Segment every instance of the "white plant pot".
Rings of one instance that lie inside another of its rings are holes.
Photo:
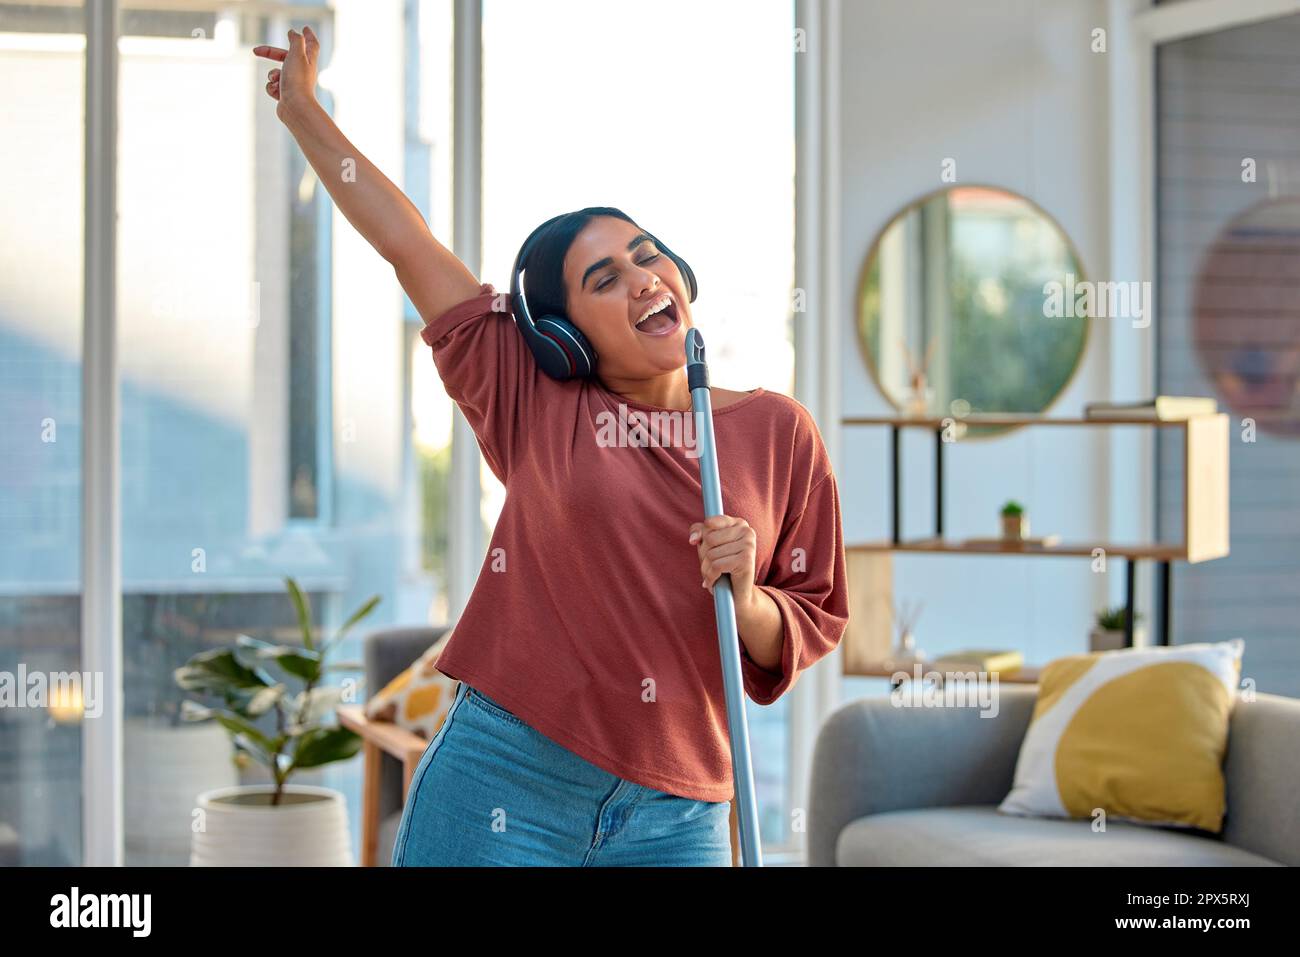
[[[277,867],[354,865],[344,794],[328,788],[291,784],[285,787],[280,807],[268,804],[275,787],[268,785],[239,786],[208,791],[198,795],[197,806],[200,810],[191,842],[191,866],[260,866]]]

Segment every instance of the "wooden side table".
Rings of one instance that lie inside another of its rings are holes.
[[[337,712],[340,725],[357,733],[363,740],[363,778],[361,867],[376,867],[378,842],[380,777],[382,754],[388,754],[399,760],[403,767],[402,797],[404,802],[415,770],[429,743],[426,739],[391,722],[371,721],[365,716],[363,707],[358,704],[338,707]],[[730,812],[732,866],[739,866],[739,841],[736,808],[732,801]]]
[[[415,770],[429,743],[426,739],[391,722],[371,721],[365,716],[363,705],[346,705],[336,709],[340,724],[358,734],[363,740],[363,777],[361,867],[376,867],[380,811],[379,804],[382,754],[389,754],[401,762],[403,769],[402,795],[404,800]]]

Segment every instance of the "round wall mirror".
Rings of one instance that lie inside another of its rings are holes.
[[[1090,322],[1082,318],[1058,316],[1048,306],[1048,283],[1069,284],[1085,280],[1077,254],[1059,224],[1026,198],[996,187],[953,186],[920,198],[894,216],[874,241],[860,276],[856,304],[859,339],[868,366],[884,396],[903,414],[929,417],[981,413],[1043,413],[1066,387],[1083,357]],[[970,435],[998,434],[1007,428],[970,428]]]

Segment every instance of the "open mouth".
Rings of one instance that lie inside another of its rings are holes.
[[[669,299],[665,307],[658,310],[635,325],[636,332],[650,336],[663,336],[673,333],[680,325],[680,321],[675,300]]]

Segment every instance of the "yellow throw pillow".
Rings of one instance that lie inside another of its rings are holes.
[[[1224,642],[1112,651],[1071,656],[1050,662],[1041,673],[1037,702],[1019,754],[1012,790],[998,807],[999,812],[1021,816],[1093,818],[1097,809],[1104,809],[1107,818],[1220,832],[1225,812],[1225,786],[1222,768],[1231,713],[1237,697],[1244,641],[1239,638]]]
[[[373,721],[388,721],[430,739],[437,733],[450,707],[458,682],[444,675],[436,669],[436,661],[453,632],[449,631],[444,635],[407,669],[391,681],[367,702],[365,709],[366,718]]]

